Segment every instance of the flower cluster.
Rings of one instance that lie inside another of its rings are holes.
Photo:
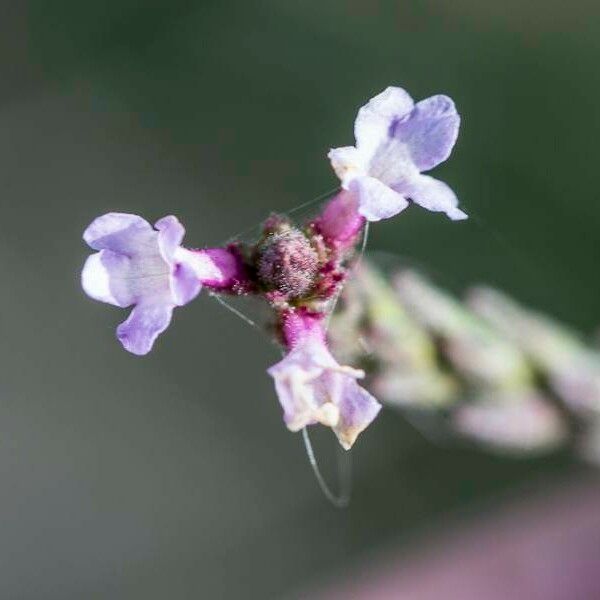
[[[381,407],[378,401],[357,382],[365,376],[362,370],[338,364],[329,349],[326,322],[348,277],[366,222],[389,218],[401,212],[412,202],[427,209],[446,213],[452,219],[464,219],[467,215],[457,207],[457,197],[445,183],[423,174],[448,158],[458,135],[460,118],[451,99],[440,95],[415,103],[402,88],[388,87],[359,110],[354,129],[357,146],[332,149],[328,154],[342,187],[312,220],[298,225],[283,216],[273,215],[264,223],[260,238],[251,244],[234,243],[225,247],[194,250],[183,247],[184,228],[174,216],[163,217],[152,226],[140,216],[112,212],[95,219],[84,233],[84,240],[97,252],[88,258],[82,272],[82,288],[92,298],[124,308],[133,307],[127,319],[117,327],[117,337],[125,349],[140,356],[149,352],[159,334],[168,327],[174,308],[192,301],[204,287],[219,294],[253,295],[267,302],[272,311],[274,330],[287,355],[267,371],[273,379],[287,426],[293,432],[318,422],[331,428],[344,448],[349,450],[360,433],[373,421]]]

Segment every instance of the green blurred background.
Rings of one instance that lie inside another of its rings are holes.
[[[389,547],[410,548],[446,523],[501,504],[506,496],[540,492],[594,475],[562,455],[520,461],[494,457],[470,448],[430,444],[399,415],[387,409],[356,445],[354,498],[349,510],[335,511],[324,500],[309,469],[299,436],[287,432],[265,367],[277,359],[276,349],[206,295],[180,312],[151,355],[142,359],[124,353],[113,337],[123,312],[88,300],[78,287],[79,270],[88,252],[80,238],[84,227],[96,216],[110,210],[143,214],[150,221],[173,212],[186,224],[189,245],[215,245],[275,210],[286,211],[338,185],[325,157],[329,147],[350,144],[356,108],[387,85],[402,85],[417,99],[441,92],[454,97],[464,121],[453,159],[433,173],[453,186],[472,219],[459,225],[416,208],[371,229],[370,248],[397,254],[421,265],[454,291],[479,280],[491,283],[589,333],[599,323],[597,143],[600,121],[600,4],[591,1],[371,0],[156,1],[138,0],[5,2],[0,3],[0,164],[2,232],[0,239],[0,482],[0,597],[9,599],[153,598],[278,598],[345,572]],[[326,469],[332,474],[333,441],[316,436]]]

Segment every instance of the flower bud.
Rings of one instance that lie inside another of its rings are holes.
[[[271,234],[258,246],[257,271],[261,283],[271,290],[276,290],[285,294],[290,298],[298,297],[308,292],[314,285],[319,266],[319,259],[317,253],[306,236],[300,231],[296,229],[290,229]]]

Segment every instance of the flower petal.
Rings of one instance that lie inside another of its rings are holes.
[[[414,106],[413,100],[406,91],[398,87],[389,87],[373,98],[359,110],[355,123],[354,129],[357,146],[366,157],[373,154],[379,145],[389,137],[390,126],[396,121],[406,116]]]
[[[417,204],[431,211],[438,212],[445,212],[450,219],[455,220],[463,220],[468,218],[468,215],[458,208],[458,199],[450,187],[443,182],[427,175],[419,175],[395,187],[400,192]]]
[[[306,426],[314,423],[314,413],[318,408],[310,387],[304,386],[300,383],[295,383],[292,378],[288,380],[276,376],[272,368],[267,371],[274,379],[276,392],[281,406],[283,410],[283,418],[286,425],[289,430],[295,432],[299,431]]]
[[[381,405],[372,395],[359,385],[357,384],[355,380],[348,377],[344,379],[344,386],[340,396],[339,409],[339,420],[337,425],[333,429],[344,449],[349,450],[354,443],[357,437],[375,418],[381,409]]]
[[[142,355],[146,354],[151,350],[155,340],[168,326],[171,320],[173,308],[173,304],[158,303],[139,304],[134,307],[126,321],[120,324],[117,328],[117,337],[127,351],[137,355]]]
[[[130,260],[127,256],[107,250],[103,250],[88,257],[82,270],[81,279],[82,286],[86,294],[94,299],[121,307],[126,307],[132,304],[135,300],[126,282],[126,278],[130,268]]]
[[[82,237],[88,245],[96,250],[106,249],[125,254],[135,253],[147,245],[151,244],[156,233],[147,221],[137,215],[121,213],[108,213],[95,219],[87,228]]]
[[[436,95],[421,101],[416,104],[410,114],[404,119],[397,122],[392,129],[394,137],[408,146],[413,162],[420,171],[425,171],[431,169],[448,158],[457,139],[460,123],[460,117],[457,112],[454,103],[449,97],[442,95]]]
[[[312,386],[305,384],[306,371],[302,367],[288,363],[287,357],[267,370],[268,374],[273,378],[278,399],[283,411],[283,420],[290,431],[296,432],[306,426],[315,423],[314,414],[318,407]]]
[[[280,404],[284,412],[284,421],[290,431],[298,431],[307,425],[314,424],[318,418],[318,411],[323,401],[323,390],[331,382],[326,370],[338,365],[327,349],[318,330],[314,332],[301,336],[297,344],[283,359],[268,369],[267,372],[273,379]]]
[[[359,203],[359,213],[365,217],[368,221],[376,221],[394,216],[403,210],[408,206],[407,200],[400,194],[373,177],[364,176],[353,179],[350,183],[349,190],[357,195]]]
[[[158,244],[161,255],[168,264],[173,264],[175,252],[180,245],[185,234],[185,230],[183,226],[175,216],[170,215],[162,218],[155,223],[155,227],[158,231]]]
[[[349,146],[331,149],[328,154],[332,167],[342,183],[343,187],[347,188],[348,182],[355,176],[360,175],[364,175],[365,162],[362,157],[361,153],[353,146]]]
[[[202,288],[202,284],[198,277],[196,272],[192,265],[186,262],[178,262],[174,267],[170,277],[170,287],[173,297],[175,303],[179,306],[185,305],[196,297]]]

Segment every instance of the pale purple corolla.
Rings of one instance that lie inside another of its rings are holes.
[[[409,200],[431,211],[443,212],[454,221],[464,219],[468,216],[457,207],[458,203],[457,197],[447,184],[422,173],[433,168],[448,158],[457,139],[460,123],[460,119],[453,101],[445,95],[434,95],[415,104],[406,91],[398,87],[388,87],[359,110],[354,127],[356,145],[332,149],[328,155],[343,187],[357,196],[359,213],[371,222],[394,216],[406,208]]]
[[[277,394],[284,413],[284,421],[290,431],[298,431],[309,425],[319,423],[331,428],[344,449],[349,450],[358,436],[376,417],[381,407],[378,401],[356,382],[365,376],[363,371],[339,364],[328,350],[321,316],[301,311],[291,311],[284,320],[284,335],[289,351],[285,358],[267,370],[274,380]]]
[[[129,317],[117,327],[117,336],[124,348],[134,354],[143,355],[150,351],[158,335],[168,327],[174,307],[185,305],[197,296],[204,284],[218,289],[232,285],[240,266],[237,256],[227,249],[218,248],[199,251],[188,250],[180,245],[186,231],[175,216],[167,216],[157,221],[154,228],[143,218],[133,214],[109,213],[95,219],[85,231],[83,237],[89,246],[98,252],[87,258],[82,273],[82,287],[91,298],[121,307],[134,306]]]

